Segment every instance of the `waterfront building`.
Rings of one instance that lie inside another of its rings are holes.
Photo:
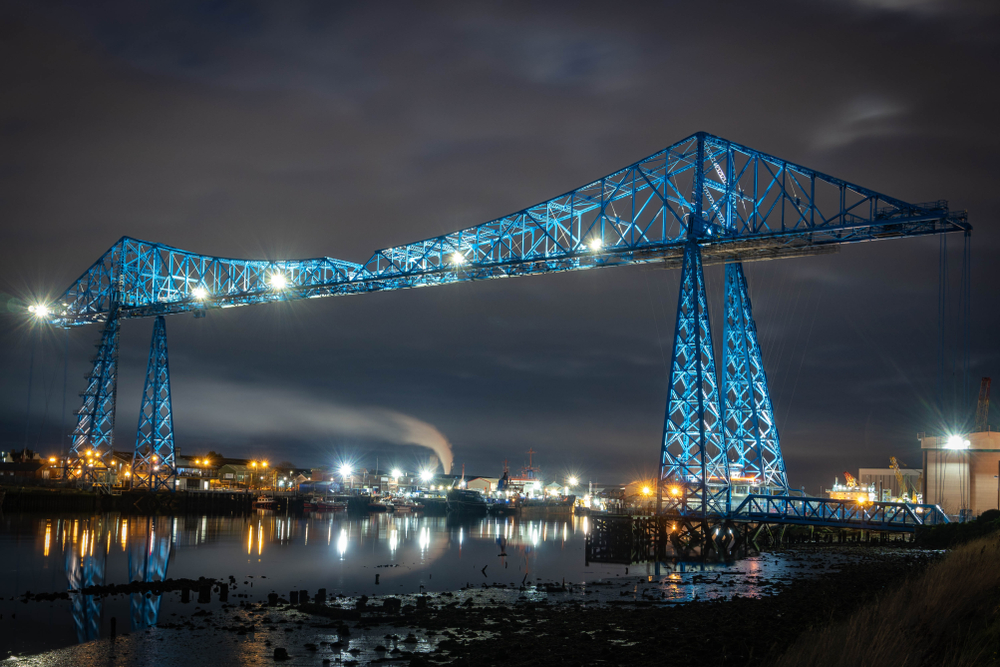
[[[939,505],[948,514],[963,520],[975,517],[989,509],[1000,509],[1000,432],[987,431],[943,437],[932,437],[920,434],[919,438],[923,457],[923,495],[926,503]]]

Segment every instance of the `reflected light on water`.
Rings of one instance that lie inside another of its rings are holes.
[[[393,527],[389,533],[389,537],[388,541],[390,552],[391,554],[395,554],[399,541],[397,528]]]
[[[419,538],[419,544],[421,555],[422,557],[424,555],[430,543],[430,533],[428,528],[424,527],[420,529]]]
[[[348,537],[346,529],[342,528],[339,535],[338,539],[337,548],[342,560],[344,559],[347,550],[348,544]]]
[[[48,557],[50,555],[51,539],[51,534],[52,530],[51,521],[47,521],[46,524],[44,542],[44,557]]]
[[[249,556],[252,552],[253,536],[253,525],[249,526],[248,539],[247,553]]]

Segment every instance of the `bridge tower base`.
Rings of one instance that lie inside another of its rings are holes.
[[[136,442],[131,473],[132,487],[138,489],[174,491],[176,486],[176,468],[168,355],[164,316],[158,316],[155,320],[137,432]]]

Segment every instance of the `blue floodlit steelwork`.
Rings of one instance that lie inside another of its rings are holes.
[[[950,523],[940,506],[885,502],[860,503],[856,500],[760,495],[753,494],[746,497],[732,513],[731,518],[736,520],[782,524],[794,524],[900,532],[912,532],[916,527]]]
[[[726,299],[722,359],[724,378],[722,387],[723,419],[730,471],[730,480],[733,485],[744,485],[752,489],[767,488],[773,490],[787,491],[788,484],[764,366],[745,275],[741,263],[730,263],[725,267],[725,289]]]
[[[676,495],[660,485],[669,510],[692,518],[728,515],[734,495],[729,485],[731,468],[751,490],[787,490],[787,481],[741,262],[833,252],[841,244],[971,231],[964,212],[950,212],[945,201],[913,205],[706,133],[697,133],[629,166],[552,199],[486,223],[441,236],[378,251],[364,264],[326,257],[303,260],[249,260],[212,257],[127,237],[120,239],[53,304],[45,304],[51,323],[66,327],[107,322],[82,409],[72,453],[82,462],[83,446],[96,441],[100,457],[111,455],[109,423],[113,427],[118,320],[194,311],[197,317],[211,309],[614,266],[651,263],[684,268],[661,461],[661,480],[677,489]],[[720,398],[701,265],[727,262],[727,316],[724,339],[724,388]],[[162,367],[166,373],[165,337]]]
[[[653,263],[680,266],[688,239],[697,238],[705,264],[812,254],[842,244],[970,230],[964,212],[949,212],[946,201],[913,205],[706,133],[698,133],[631,165],[557,197],[506,216],[453,233],[378,251],[364,265],[331,258],[300,260],[246,260],[211,257],[141,240],[121,238],[51,306],[51,322],[66,327],[105,321],[117,301],[123,320],[284,300],[343,295],[619,265]]]
[[[116,309],[112,307],[111,314],[105,325],[90,374],[86,377],[88,386],[82,396],[82,406],[77,412],[77,425],[72,435],[73,439],[70,450],[69,475],[91,484],[102,485],[106,483],[110,459],[113,453],[113,438],[116,408],[119,320],[115,313]]]
[[[140,535],[138,530],[132,537],[128,557],[129,582],[151,583],[165,580],[171,552],[171,536],[167,526],[162,526],[162,530],[157,532],[157,518],[147,518],[144,535]],[[131,593],[131,630],[137,630],[155,626],[158,620],[162,599],[161,594],[141,592]],[[160,518],[159,523],[166,523],[166,519]]]
[[[682,271],[680,297],[678,301],[676,327],[669,378],[668,397],[661,454],[660,481],[660,504],[668,511],[683,514],[702,514],[723,515],[728,512],[729,488],[729,473],[719,399],[719,392],[700,253],[697,243],[692,242],[686,245]]]
[[[173,491],[176,473],[174,437],[167,343],[164,317],[158,316],[155,320],[141,406],[132,467],[132,487],[156,491],[162,489]]]

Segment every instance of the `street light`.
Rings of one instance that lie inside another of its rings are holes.
[[[394,479],[398,480],[401,476],[402,475],[401,471],[397,468],[391,471],[391,475]]]
[[[575,487],[578,483],[578,478],[574,476],[570,476],[568,480],[568,483],[570,487]]]
[[[430,481],[433,477],[433,472],[425,469],[420,472],[420,479],[425,482]]]
[[[29,306],[28,310],[36,317],[39,319],[46,319],[51,312],[47,306],[43,304],[35,304],[30,306]]]

